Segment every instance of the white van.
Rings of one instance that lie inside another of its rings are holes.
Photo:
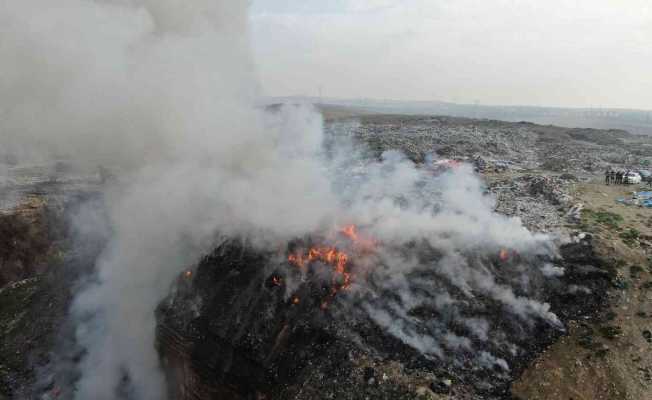
[[[630,184],[637,184],[641,183],[642,179],[640,175],[635,172],[631,171],[626,173],[623,179],[623,183]]]

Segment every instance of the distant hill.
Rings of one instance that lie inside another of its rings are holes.
[[[493,106],[474,104],[460,104],[436,101],[405,101],[389,100],[324,98],[295,96],[296,97],[277,97],[265,99],[270,103],[300,102],[317,104],[330,109],[338,109],[342,114],[346,108],[354,109],[359,113],[379,113],[425,115],[441,115],[485,119],[492,119],[515,122],[524,121],[545,125],[552,125],[575,128],[618,129],[626,130],[633,134],[652,135],[652,111],[628,109],[565,108],[554,107],[516,106]]]

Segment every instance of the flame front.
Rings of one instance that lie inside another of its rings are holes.
[[[308,273],[310,268],[316,267],[315,262],[331,268],[329,293],[322,301],[320,307],[323,311],[327,308],[339,291],[348,289],[352,284],[354,266],[351,262],[352,257],[359,258],[368,256],[376,250],[376,241],[359,233],[356,225],[349,225],[335,231],[325,239],[333,244],[314,246],[293,251],[287,257],[289,263],[301,269],[303,273]]]
[[[347,254],[334,247],[321,246],[323,247],[313,247],[304,253],[296,253],[288,255],[288,261],[292,264],[302,269],[306,269],[310,263],[318,261],[333,267],[334,276],[333,277],[333,288],[339,287],[333,290],[345,289],[349,287],[351,283],[351,276],[347,265],[349,258]]]

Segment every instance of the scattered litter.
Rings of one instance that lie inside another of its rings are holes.
[[[648,208],[652,208],[652,191],[643,191],[639,192],[633,192],[631,198],[621,197],[614,199],[617,203],[629,206],[639,206]]]
[[[568,211],[567,216],[567,220],[571,223],[579,223],[581,222],[582,212],[583,208],[584,210],[584,205],[581,203],[577,203],[579,204],[576,204]]]

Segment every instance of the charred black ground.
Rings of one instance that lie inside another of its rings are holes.
[[[307,279],[288,295],[283,285],[274,283],[295,271],[278,252],[263,252],[240,240],[227,240],[201,261],[194,273],[180,276],[176,290],[159,308],[159,349],[167,364],[172,384],[178,398],[191,399],[236,398],[260,398],[279,399],[302,398],[411,398],[406,383],[378,385],[382,378],[375,376],[375,370],[364,366],[361,360],[373,359],[385,364],[395,363],[415,377],[429,377],[433,390],[456,391],[459,398],[481,394],[486,398],[509,398],[509,384],[532,358],[564,332],[543,321],[530,325],[508,316],[501,305],[487,298],[477,297],[475,303],[445,315],[436,309],[416,308],[410,311],[413,317],[423,321],[425,330],[432,319],[460,336],[471,337],[467,327],[456,322],[457,313],[481,316],[491,321],[493,333],[506,335],[508,340],[521,349],[517,354],[511,354],[487,343],[473,341],[474,348],[491,353],[507,360],[511,367],[509,372],[496,365],[492,368],[477,368],[473,354],[451,352],[441,357],[428,357],[389,334],[360,311],[363,304],[374,301],[365,290],[340,292],[326,310],[319,306],[330,289],[319,279]],[[593,251],[591,237],[561,247],[561,259],[549,260],[568,271],[563,277],[541,279],[540,300],[550,302],[553,310],[564,322],[598,312],[603,308],[611,277]],[[436,285],[449,285],[434,273],[420,270],[407,278],[416,283],[426,281]],[[497,280],[509,285],[510,263],[498,266],[495,259]],[[373,270],[364,284],[374,286],[375,275]],[[451,379],[452,387],[438,387],[439,382]],[[587,288],[591,291],[572,290],[576,285]],[[422,251],[424,257],[437,255]]]

